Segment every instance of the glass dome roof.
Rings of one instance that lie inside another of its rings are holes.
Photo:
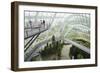
[[[81,45],[87,47],[85,48],[90,48],[90,44],[89,46],[90,42],[90,14],[86,13],[75,13],[65,12],[67,13],[59,12],[50,12],[40,11],[42,12],[38,11],[26,11],[24,12],[25,18],[24,16],[25,20],[24,29],[24,33],[25,45],[31,38],[31,37],[37,34],[39,34],[39,35],[35,40],[33,44],[30,46],[33,47],[37,44],[46,40],[50,40],[48,39],[52,38],[53,35],[57,38],[65,40],[67,39],[75,42]],[[45,26],[43,27],[41,26],[40,28],[41,21],[45,21]],[[87,43],[89,44],[84,44],[84,42]],[[82,40],[82,42],[79,41]]]

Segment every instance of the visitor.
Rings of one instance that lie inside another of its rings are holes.
[[[43,20],[43,25],[45,29],[45,20]]]

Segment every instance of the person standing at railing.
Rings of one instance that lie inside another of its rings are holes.
[[[42,24],[42,20],[40,20],[39,27],[39,32]]]
[[[33,21],[29,20],[29,24],[31,29],[32,29],[32,22]]]
[[[43,23],[42,23],[45,29],[45,20],[43,20]]]
[[[39,28],[39,32],[41,28],[43,29],[44,28],[45,30],[45,20],[40,20]]]

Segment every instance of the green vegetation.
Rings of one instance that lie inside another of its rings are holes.
[[[76,39],[75,41],[82,45],[86,46],[86,47],[90,48],[90,42],[86,41],[83,39]]]
[[[72,56],[74,56],[74,59],[83,59],[90,58],[90,54],[87,53],[78,48],[74,46],[73,45],[70,49],[70,51],[69,55],[72,60]]]
[[[62,40],[56,41],[55,36],[52,36],[52,42],[49,44],[48,42],[44,48],[45,49],[40,51],[40,54],[43,60],[44,58],[45,60],[49,58],[50,56],[55,55],[59,61],[60,57],[61,59],[61,51],[63,47],[64,44],[60,41]]]
[[[28,22],[30,19],[34,22],[35,20],[36,24],[33,24],[33,26],[38,24],[37,23],[43,18],[46,22],[46,25],[50,24],[50,28],[44,32],[40,34],[34,42],[31,47],[34,48],[34,46],[46,40],[49,40],[52,36],[52,40],[49,42],[45,44],[39,48],[36,49],[40,49],[40,48],[43,50],[40,50],[39,55],[43,60],[48,60],[52,58],[52,60],[57,59],[57,60],[61,59],[61,54],[62,49],[64,48],[66,49],[68,48],[62,46],[66,45],[61,41],[63,40],[56,40],[55,37],[60,37],[65,40],[68,39],[77,43],[88,48],[90,48],[90,14],[78,13],[80,14],[76,13],[77,14],[69,13],[57,13],[57,14],[49,12],[45,13],[47,12],[35,12],[33,13],[32,11],[32,14],[27,14],[31,12],[26,13],[28,12],[26,12],[25,21],[25,27],[29,27],[30,26]],[[65,56],[66,54],[67,53],[68,57],[69,55],[71,59],[73,55],[75,59],[81,59],[90,58],[90,54],[88,54],[85,52],[74,46],[73,46],[70,48],[67,49],[70,49],[70,53],[69,51],[67,52],[62,52],[62,53],[66,53],[64,54]],[[32,61],[38,61],[38,55],[37,57],[34,57],[33,56]],[[53,36],[54,35],[56,36]],[[26,41],[25,42],[26,44]]]
[[[36,58],[38,57],[32,57],[31,61],[36,61],[37,59]]]

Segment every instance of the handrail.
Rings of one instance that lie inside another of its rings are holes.
[[[75,42],[71,40],[68,39],[64,40],[64,41],[69,43],[75,46],[89,54],[90,54],[90,49],[86,47]]]

